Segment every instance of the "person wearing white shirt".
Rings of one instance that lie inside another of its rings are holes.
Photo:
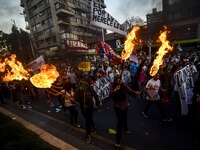
[[[159,79],[159,73],[158,73],[152,77],[153,78],[149,80],[146,85],[147,102],[147,105],[145,107],[143,113],[142,111],[142,115],[146,118],[150,117],[148,115],[148,111],[151,105],[154,104],[158,107],[159,110],[161,115],[162,121],[166,122],[167,120],[168,122],[172,121],[172,118],[170,118],[166,117],[166,115],[161,103],[161,101],[159,93],[160,90],[164,91],[165,90],[161,88],[161,81]]]

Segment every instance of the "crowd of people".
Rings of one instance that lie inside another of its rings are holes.
[[[91,143],[91,132],[95,132],[95,124],[93,120],[93,114],[95,110],[100,111],[102,103],[101,104],[97,93],[93,90],[93,85],[98,78],[106,77],[110,83],[110,95],[109,97],[113,99],[113,105],[117,120],[116,130],[117,130],[115,147],[120,147],[120,143],[123,131],[128,134],[132,134],[128,127],[128,121],[127,117],[128,109],[128,104],[126,92],[131,93],[139,99],[146,100],[148,101],[143,111],[141,112],[144,118],[149,118],[150,106],[154,103],[158,108],[161,115],[161,120],[164,122],[171,122],[172,118],[167,116],[163,107],[163,99],[176,104],[178,112],[180,108],[180,103],[178,91],[175,87],[175,83],[174,74],[180,69],[189,64],[194,65],[197,71],[197,72],[194,76],[195,85],[193,91],[194,95],[192,99],[192,106],[189,114],[193,116],[194,120],[200,120],[200,79],[198,74],[200,70],[200,54],[197,50],[195,53],[191,52],[181,52],[167,55],[164,59],[159,71],[156,75],[152,77],[149,75],[149,71],[155,56],[149,56],[142,51],[137,54],[137,59],[133,61],[127,61],[123,64],[115,64],[108,60],[104,61],[96,59],[94,60],[87,57],[87,61],[91,61],[91,68],[89,72],[78,70],[77,66],[75,66],[61,62],[57,63],[56,66],[60,74],[60,76],[50,89],[38,89],[32,85],[29,81],[15,81],[7,83],[1,81],[0,92],[0,100],[3,105],[5,102],[5,98],[14,100],[19,108],[26,109],[24,102],[27,97],[34,99],[39,99],[45,94],[51,107],[53,104],[52,98],[55,96],[62,106],[64,113],[69,110],[70,114],[70,122],[73,126],[80,127],[78,120],[79,115],[76,107],[79,105],[81,112],[85,119],[86,143]]]

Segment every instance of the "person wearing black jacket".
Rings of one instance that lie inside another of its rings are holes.
[[[90,82],[89,78],[84,78],[86,79],[81,80],[79,84],[79,88],[77,92],[77,99],[80,105],[81,112],[85,119],[86,135],[86,143],[90,144],[91,142],[91,132],[92,130],[95,131],[95,126],[92,116],[93,118],[93,113],[96,107],[97,109],[99,105],[99,100],[97,95],[90,83]]]
[[[126,94],[127,91],[131,93],[139,95],[137,94],[141,93],[137,91],[134,91],[121,81],[121,80],[120,76],[117,76],[114,81],[113,86],[111,89],[111,93],[114,103],[114,108],[117,119],[117,128],[116,141],[115,145],[116,147],[120,147],[120,143],[122,135],[122,131],[123,129],[125,133],[130,134],[131,134],[131,132],[128,128],[127,119],[128,106],[128,102]]]

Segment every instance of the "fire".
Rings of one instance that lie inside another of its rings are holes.
[[[5,70],[5,62],[2,62],[1,58],[0,61],[0,72],[4,72]]]
[[[157,54],[156,58],[153,63],[153,65],[150,70],[150,75],[153,76],[159,71],[159,67],[161,66],[163,62],[163,57],[170,51],[168,50],[172,51],[173,49],[173,47],[169,45],[169,41],[167,41],[167,33],[169,33],[169,30],[168,32],[167,27],[165,27],[165,31],[161,32],[160,37],[159,35],[159,40],[160,40],[162,44],[157,53],[155,54]]]
[[[7,72],[3,78],[3,81],[8,82],[15,80],[21,80],[23,79],[28,80],[30,76],[27,70],[25,70],[21,62],[20,62],[16,60],[16,56],[17,55],[13,54],[8,58],[5,58],[4,62],[0,64],[0,71],[4,72],[5,71],[5,67],[7,64],[10,68],[11,69],[6,69],[6,73]]]
[[[132,30],[127,36],[127,40],[126,38],[124,49],[121,54],[122,58],[122,60],[125,60],[126,61],[130,56],[133,52],[133,50],[136,44],[136,32],[140,29],[139,26],[135,26]]]
[[[55,66],[54,65],[50,65],[46,64],[40,67],[40,73],[36,74],[32,77],[30,79],[31,83],[38,88],[50,88],[51,86],[56,80],[59,76],[59,73],[57,71]]]

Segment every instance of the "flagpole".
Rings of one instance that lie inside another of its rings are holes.
[[[104,31],[103,27],[102,30],[102,41],[105,42]]]

